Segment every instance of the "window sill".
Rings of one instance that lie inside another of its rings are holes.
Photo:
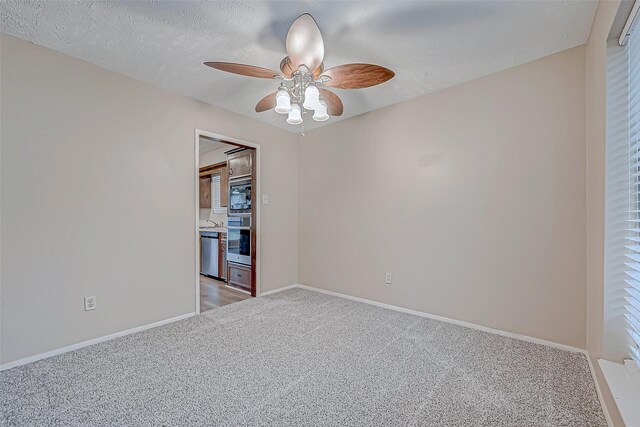
[[[608,361],[598,358],[598,362],[613,396],[619,411],[627,427],[640,427],[640,407],[637,402],[640,402],[640,388],[635,384],[631,369],[638,369],[628,361],[629,368],[622,364]]]

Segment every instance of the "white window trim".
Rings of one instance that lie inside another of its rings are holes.
[[[640,372],[634,362],[629,360],[622,364],[599,359],[598,363],[602,371],[621,416],[625,423],[626,427],[640,427],[640,407],[637,403],[640,402],[640,385],[636,382],[640,377]]]
[[[636,0],[632,13],[616,46],[609,44],[607,51],[607,103],[605,209],[605,290],[604,357],[623,362],[616,363],[609,360],[597,359],[600,367],[620,413],[627,427],[640,427],[640,359],[638,349],[638,286],[640,279],[640,233],[639,184],[640,159],[638,155],[640,143],[637,132],[637,121],[640,116],[640,84],[638,68],[640,64],[640,35],[635,19],[640,5],[640,0]],[[626,259],[621,269],[622,257]],[[625,295],[624,301],[619,295]],[[621,244],[623,238],[627,243]]]

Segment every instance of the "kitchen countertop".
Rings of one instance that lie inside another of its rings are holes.
[[[199,227],[199,231],[202,232],[210,232],[227,233],[227,228],[223,227]]]

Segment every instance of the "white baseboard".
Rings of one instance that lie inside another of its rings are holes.
[[[571,346],[528,336],[487,327],[471,323],[423,312],[383,303],[336,292],[299,284],[292,286],[312,291],[326,294],[351,300],[405,313],[440,321],[453,324],[498,335],[525,341],[557,348],[563,350],[587,355],[586,350]]]
[[[0,365],[0,371],[2,371],[58,355],[83,348],[95,344],[111,340],[120,337],[143,331],[149,329],[189,318],[195,315],[195,312],[193,312],[171,318],[159,321],[123,331],[118,332],[104,336],[74,344],[32,356],[20,359]]]
[[[259,297],[271,295],[276,293],[284,291],[290,289],[295,288],[301,286],[297,284],[292,284],[294,285],[290,285],[279,288],[272,290],[260,293]]]

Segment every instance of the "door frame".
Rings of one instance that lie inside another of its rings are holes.
[[[200,315],[200,255],[199,232],[199,138],[203,137],[216,140],[220,142],[238,146],[242,146],[255,149],[256,175],[256,216],[255,221],[256,243],[255,253],[256,285],[256,297],[261,296],[261,227],[260,223],[261,217],[261,150],[260,144],[255,143],[228,136],[195,128],[194,145],[195,149],[194,170],[195,227],[194,229],[195,263],[195,271],[196,275],[195,286],[195,313]]]

